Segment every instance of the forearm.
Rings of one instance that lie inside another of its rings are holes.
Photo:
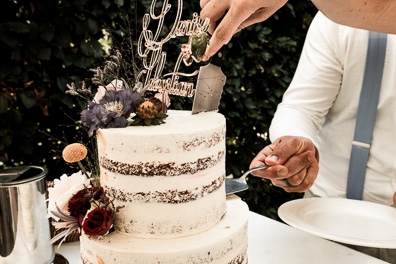
[[[387,33],[396,34],[396,21],[395,16],[396,4],[396,0],[318,0],[312,0],[316,7],[330,19],[339,24],[375,31]]]

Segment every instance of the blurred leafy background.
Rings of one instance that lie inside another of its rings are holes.
[[[92,75],[86,70],[103,64],[110,44],[118,44],[139,66],[139,60],[136,56],[136,43],[140,32],[142,15],[148,11],[151,1],[117,0],[3,0],[0,9],[0,168],[33,164],[49,167],[49,180],[77,171],[77,167],[64,163],[61,153],[66,144],[76,142],[89,143],[86,132],[79,124],[79,113],[86,108],[86,101],[65,94],[67,83],[79,81]],[[235,35],[223,51],[223,70],[227,78],[219,111],[227,117],[227,175],[238,176],[249,167],[250,162],[263,147],[268,144],[267,133],[274,112],[294,74],[308,27],[317,9],[307,0],[289,2],[267,21],[248,27]],[[289,194],[261,179],[249,177],[250,189],[241,195],[252,211],[277,219],[276,209],[286,201],[300,197],[302,194]],[[170,72],[180,50],[180,41],[176,39],[167,43],[168,63],[164,72]],[[192,13],[200,11],[199,0],[184,1],[182,20],[191,19]],[[191,100],[174,97],[171,109],[191,109]],[[174,18],[177,1],[169,1],[174,6],[167,16]],[[133,49],[127,50],[128,45],[132,42]]]

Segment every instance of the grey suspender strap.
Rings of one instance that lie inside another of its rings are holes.
[[[352,147],[348,177],[346,197],[350,199],[354,199],[361,200],[363,195],[363,189],[367,163],[369,155],[372,136],[378,104],[384,65],[387,35],[382,33],[373,32],[369,32],[368,48],[363,81],[356,120],[354,139],[352,143]]]

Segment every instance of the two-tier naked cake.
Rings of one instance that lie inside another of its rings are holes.
[[[81,234],[81,256],[84,263],[105,263],[156,264],[177,263],[181,264],[192,263],[211,263],[232,264],[247,263],[247,232],[248,206],[236,196],[225,198],[225,117],[218,113],[210,112],[191,115],[191,111],[169,111],[166,123],[158,126],[130,126],[125,128],[103,129],[98,131],[98,149],[101,172],[101,184],[109,197],[114,200],[115,206],[125,206],[116,214],[114,225],[116,231],[102,238]]]

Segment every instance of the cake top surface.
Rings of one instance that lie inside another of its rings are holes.
[[[144,135],[148,136],[153,135],[173,134],[177,134],[196,133],[197,131],[210,129],[225,125],[225,118],[222,114],[215,112],[204,112],[197,114],[192,115],[191,111],[179,110],[170,110],[167,112],[168,116],[165,121],[165,123],[160,125],[154,126],[129,126],[123,129],[117,128],[112,128],[100,129],[100,133],[104,133],[108,136],[120,136],[125,134]]]

